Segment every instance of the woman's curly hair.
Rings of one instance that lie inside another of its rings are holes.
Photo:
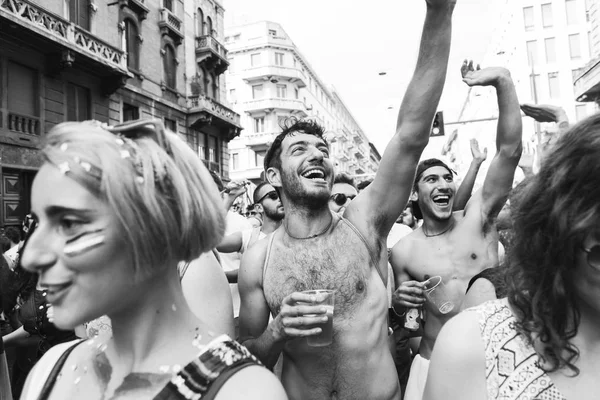
[[[576,296],[577,289],[573,282],[572,275],[577,256],[586,237],[597,232],[597,226],[600,219],[600,127],[600,113],[585,120],[573,127],[559,139],[551,153],[545,156],[539,173],[529,180],[511,203],[517,204],[513,212],[515,234],[512,247],[508,255],[508,299],[517,316],[516,329],[529,339],[542,359],[541,366],[549,373],[566,367],[576,375],[580,372],[574,364],[579,355],[579,349],[569,341],[577,334],[580,318],[580,311],[577,305]]]

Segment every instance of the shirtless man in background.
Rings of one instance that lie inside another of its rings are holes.
[[[499,114],[496,140],[497,152],[490,166],[482,188],[472,196],[464,210],[453,212],[453,203],[456,191],[452,171],[440,160],[432,159],[421,162],[418,167],[414,185],[414,195],[424,219],[422,226],[398,242],[392,251],[391,260],[397,288],[392,300],[395,311],[401,315],[411,308],[425,307],[424,333],[420,344],[419,353],[414,359],[407,388],[405,400],[421,399],[426,381],[429,359],[437,336],[444,323],[459,312],[469,280],[483,269],[496,266],[498,262],[498,245],[495,219],[502,208],[512,187],[514,173],[520,158],[522,149],[522,123],[517,95],[509,71],[503,68],[474,69],[472,64],[465,61],[461,70],[464,82],[470,86],[493,86],[497,91]],[[424,282],[429,276],[442,276],[448,297],[454,304],[454,310],[442,315],[424,296]]]
[[[426,0],[427,10],[416,69],[401,106],[396,131],[385,152],[374,181],[352,201],[342,215],[330,212],[328,205],[334,178],[334,171],[327,144],[323,138],[323,129],[312,121],[299,121],[288,127],[275,139],[265,158],[266,177],[279,192],[285,211],[282,226],[269,237],[259,242],[245,253],[240,270],[240,290],[242,301],[240,316],[240,339],[263,363],[272,368],[283,353],[282,382],[290,399],[344,399],[395,400],[400,398],[398,379],[388,345],[387,298],[385,284],[387,280],[387,254],[386,239],[392,226],[401,213],[411,191],[416,165],[428,141],[432,122],[445,83],[451,36],[451,17],[457,0]],[[305,337],[319,334],[323,325],[328,319],[325,308],[314,305],[298,305],[299,301],[310,303],[312,298],[299,292],[311,289],[335,289],[335,307],[333,319],[333,341],[328,347],[309,347]],[[274,320],[269,323],[270,313]]]

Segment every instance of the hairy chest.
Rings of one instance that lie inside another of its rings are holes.
[[[265,274],[263,283],[266,299],[274,314],[278,313],[283,299],[291,293],[307,290],[322,289],[335,290],[335,309],[336,315],[343,315],[356,308],[358,304],[362,303],[367,295],[367,284],[372,268],[376,268],[372,263],[366,246],[360,239],[347,235],[333,234],[329,237],[296,243],[280,241],[274,242]]]

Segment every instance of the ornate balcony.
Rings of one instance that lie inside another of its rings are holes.
[[[145,4],[145,0],[118,0],[119,7],[122,8],[126,7],[128,8],[138,15],[141,21],[146,20],[149,9]]]
[[[227,49],[211,35],[196,36],[196,62],[200,65],[206,65],[209,69],[214,70],[219,75],[226,71],[229,65],[227,58]]]
[[[69,21],[28,0],[0,0],[0,35],[18,37],[32,45],[39,51],[47,55],[50,73],[57,72],[64,68],[80,65],[85,69],[91,70],[100,77],[110,78],[104,86],[109,93],[124,84],[126,79],[133,75],[128,72],[126,56],[124,52]]]
[[[240,116],[232,110],[209,98],[202,95],[188,96],[189,122],[189,127],[196,127],[206,125],[212,125],[227,130],[227,138],[230,140],[239,135],[242,128],[240,124]]]
[[[166,35],[172,38],[176,45],[180,45],[184,37],[182,33],[182,22],[174,13],[167,9],[164,8],[160,10],[160,19],[158,24],[162,35]]]
[[[272,132],[264,133],[266,132],[257,133],[245,134],[244,137],[246,141],[246,145],[255,151],[260,150],[265,150],[269,148],[276,134]]]
[[[277,98],[268,98],[266,99],[252,100],[244,103],[244,111],[250,114],[253,114],[261,112],[268,113],[272,112],[276,110],[286,111],[300,118],[303,118],[307,116],[304,104],[301,100]]]
[[[276,83],[279,81],[283,81],[295,84],[300,88],[306,87],[307,77],[300,69],[278,66],[264,66],[262,67],[253,68],[243,71],[242,79],[247,83],[250,83],[260,81],[270,81]]]

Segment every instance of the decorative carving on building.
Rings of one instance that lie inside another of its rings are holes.
[[[158,25],[159,25],[161,34],[171,37],[174,42],[176,46],[180,45],[183,39],[182,28],[182,21],[172,12],[165,8],[160,10],[160,17]]]
[[[123,51],[116,48],[106,43],[80,27],[46,10],[27,0],[0,0],[0,14],[8,14],[9,19],[16,20],[40,34],[44,36],[49,37],[66,46],[79,51],[93,59],[122,72],[127,73],[126,60],[126,56]]]
[[[136,13],[140,21],[146,20],[149,9],[145,4],[145,0],[118,0],[119,8],[123,8],[127,7],[128,8],[135,13]]]

